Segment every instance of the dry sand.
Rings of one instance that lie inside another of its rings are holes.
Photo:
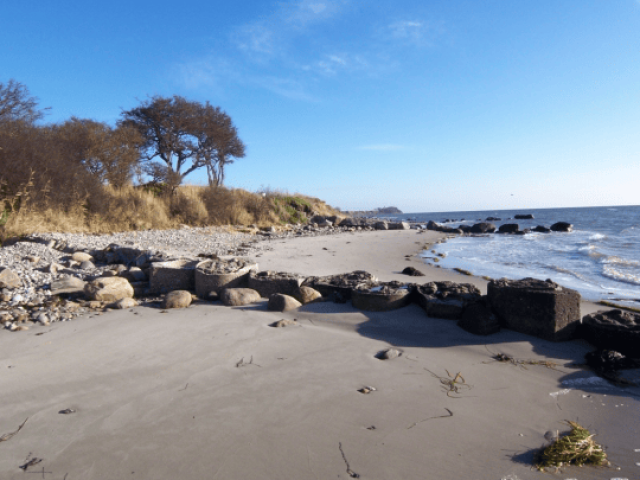
[[[470,335],[448,320],[430,319],[415,305],[387,313],[360,312],[346,304],[318,303],[285,314],[267,312],[265,302],[244,309],[204,303],[166,313],[144,306],[20,333],[0,333],[0,437],[29,419],[20,432],[0,445],[0,479],[45,478],[51,480],[125,479],[348,479],[358,475],[363,479],[489,479],[572,478],[581,479],[640,478],[640,388],[622,389],[606,385],[589,372],[569,365],[581,361],[590,347],[580,342],[552,343],[506,330],[486,338]],[[346,234],[272,242],[275,249],[259,257],[260,268],[318,275],[365,269],[382,278],[425,282],[432,278],[471,281],[483,287],[484,281],[421,265],[420,259],[405,260],[438,234],[409,231]],[[543,444],[545,431],[563,429],[563,420],[576,420],[591,429],[606,448],[614,468],[569,468],[549,478],[531,469],[532,451]],[[520,367],[491,361],[491,352],[505,352],[517,358],[551,360],[559,364],[556,370],[539,366]],[[430,372],[445,379],[460,372],[469,386],[447,396],[447,387]],[[386,361],[375,359],[375,353],[392,346],[403,351],[401,357]],[[298,318],[301,327],[273,328],[268,325],[283,318]],[[409,264],[427,273],[427,277],[409,278],[398,273]],[[30,458],[43,459],[24,473],[19,467]],[[377,388],[368,395],[356,391],[365,385]],[[77,410],[71,414],[59,414],[64,408]]]

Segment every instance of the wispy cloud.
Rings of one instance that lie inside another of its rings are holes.
[[[405,146],[396,144],[373,144],[371,145],[363,145],[356,148],[358,150],[372,151],[385,152],[396,151],[401,150],[406,148]]]
[[[388,34],[392,39],[417,46],[432,46],[436,38],[444,32],[444,26],[440,23],[432,23],[416,19],[404,20],[396,21],[388,25],[387,30]]]

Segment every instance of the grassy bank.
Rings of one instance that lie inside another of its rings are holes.
[[[2,239],[39,232],[104,233],[135,230],[176,228],[182,225],[196,226],[221,225],[255,225],[262,227],[295,223],[306,223],[312,215],[336,215],[340,213],[317,198],[271,190],[257,193],[222,187],[180,186],[172,192],[160,185],[148,186],[128,186],[118,189],[103,185],[100,191],[95,191],[76,205],[63,208],[54,204],[30,204],[28,192],[19,199],[7,197],[3,198],[4,210],[0,218],[0,235]]]

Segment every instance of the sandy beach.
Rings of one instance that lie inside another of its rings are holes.
[[[197,302],[187,309],[168,310],[146,307],[110,312],[18,334],[0,332],[0,437],[15,430],[28,418],[22,429],[0,445],[0,479],[25,479],[21,466],[34,458],[43,460],[26,469],[29,477],[57,480],[119,479],[439,479],[518,479],[549,478],[532,467],[533,452],[544,444],[546,431],[567,430],[564,420],[577,421],[592,431],[607,451],[612,468],[568,467],[552,478],[583,479],[640,478],[640,388],[616,388],[579,366],[592,346],[580,341],[554,343],[506,330],[485,338],[461,330],[454,321],[428,318],[417,304],[386,313],[358,311],[349,304],[313,303],[287,313],[267,312],[266,299],[249,307],[228,308],[219,303]],[[344,233],[330,236],[273,240],[272,249],[256,256],[260,268],[318,276],[364,269],[381,279],[425,283],[436,279],[472,283],[486,293],[486,281],[425,265],[415,254],[442,236],[438,233],[411,230]],[[491,358],[500,351],[515,358],[554,362],[552,367],[498,363]],[[392,346],[403,353],[393,360],[378,360],[375,354]],[[281,319],[297,319],[301,325],[275,329],[269,325]],[[408,265],[425,272],[425,277],[407,277],[399,272]],[[598,306],[583,302],[582,315],[597,310]],[[448,384],[459,372],[464,380],[451,389]],[[358,392],[364,387],[376,388],[368,394]]]

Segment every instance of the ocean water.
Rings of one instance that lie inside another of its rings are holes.
[[[518,223],[521,230],[539,225],[549,226],[558,221],[573,223],[574,231],[569,233],[532,233],[524,235],[510,235],[492,234],[480,237],[456,237],[434,247],[435,252],[446,255],[438,264],[444,268],[462,268],[478,276],[517,279],[527,277],[542,279],[551,279],[561,285],[578,290],[587,300],[622,300],[626,303],[640,303],[640,206],[602,207],[492,211],[423,213],[405,214],[397,218],[427,223],[430,219],[443,224],[448,219],[447,226],[470,225],[492,216],[503,220],[491,222],[498,226],[504,223]],[[515,214],[534,214],[534,220],[512,220]],[[425,252],[425,257],[434,257],[430,252]]]

